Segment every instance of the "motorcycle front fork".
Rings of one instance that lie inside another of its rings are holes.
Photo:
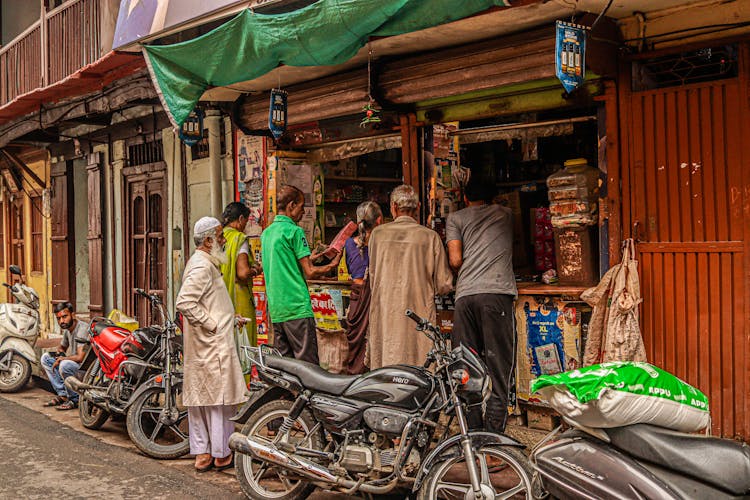
[[[470,436],[465,413],[461,402],[455,393],[453,396],[453,402],[460,429],[461,438],[460,442],[464,453],[465,461],[471,484],[475,497],[479,499],[483,498],[480,475],[475,458]]]

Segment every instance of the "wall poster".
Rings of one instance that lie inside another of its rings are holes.
[[[235,174],[237,190],[236,199],[250,208],[250,217],[245,232],[252,237],[259,237],[262,231],[264,223],[264,177],[266,152],[265,151],[265,138],[261,136],[250,136],[243,134],[240,130],[235,130]]]

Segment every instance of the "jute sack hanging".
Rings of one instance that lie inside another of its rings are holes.
[[[638,306],[642,300],[638,276],[638,264],[635,258],[635,244],[631,238],[624,242],[623,262],[614,266],[607,272],[598,285],[583,292],[581,298],[594,308],[584,355],[583,364],[588,365],[611,361],[647,361],[644,344],[640,331]]]

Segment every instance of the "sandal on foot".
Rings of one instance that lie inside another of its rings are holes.
[[[43,406],[46,407],[55,407],[60,405],[66,402],[67,400],[68,399],[62,396],[56,396],[56,397],[46,402]]]
[[[76,409],[78,406],[77,402],[76,402],[68,400],[63,403],[55,408],[55,409],[60,411],[71,410]]]
[[[209,461],[206,466],[200,467],[195,467],[196,472],[202,473],[211,470],[214,466],[213,461]]]
[[[228,469],[233,467],[234,465],[234,455],[232,455],[232,457],[229,462],[223,465],[216,465],[216,461],[214,459],[214,467],[216,471],[220,471]]]
[[[209,455],[208,454],[207,459],[207,460],[203,466],[198,465],[199,461],[197,456],[196,458],[196,462],[194,467],[196,471],[197,472],[201,473],[206,472],[212,469],[214,465],[213,462],[213,458]],[[205,453],[204,456],[206,455]]]

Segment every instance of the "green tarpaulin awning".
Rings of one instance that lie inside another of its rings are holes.
[[[321,0],[304,8],[284,14],[264,15],[245,10],[226,23],[201,37],[172,45],[144,46],[143,51],[152,79],[166,111],[175,126],[181,126],[204,92],[211,86],[225,86],[257,78],[269,72],[281,64],[291,66],[325,66],[341,64],[353,57],[373,36],[392,36],[417,31],[461,19],[496,6],[508,6],[506,0]]]

